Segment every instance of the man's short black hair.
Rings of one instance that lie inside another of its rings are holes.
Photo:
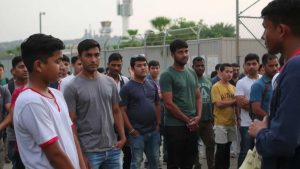
[[[150,70],[150,67],[155,66],[159,66],[160,68],[160,63],[159,62],[155,60],[151,60],[150,62],[149,60],[148,66]]]
[[[92,39],[86,39],[82,41],[78,44],[78,48],[77,46],[79,56],[81,56],[83,51],[86,51],[92,48],[93,48],[97,47],[99,50],[100,52],[101,50],[100,44],[96,41]]]
[[[105,69],[103,67],[99,67],[98,69],[97,67],[97,71],[100,73],[105,73]]]
[[[45,63],[46,63],[47,59],[52,56],[54,52],[59,50],[63,50],[65,47],[62,41],[50,35],[40,34],[33,34],[21,44],[21,54],[23,61],[29,72],[33,72],[33,65],[36,60],[40,60]]]
[[[12,62],[12,68],[14,69],[17,65],[18,63],[23,62],[23,60],[21,56],[16,56],[12,59],[11,64]]]
[[[184,48],[188,48],[188,44],[184,41],[179,39],[178,39],[174,40],[174,41],[170,43],[170,50],[173,55],[176,51],[176,50]]]
[[[300,35],[300,8],[300,1],[298,0],[274,0],[271,2],[262,10],[261,15],[262,17],[267,19],[271,21],[274,25],[283,24],[288,25],[295,36],[299,37]]]
[[[204,58],[200,56],[198,56],[194,58],[192,62],[193,62],[193,65],[195,65],[195,62],[204,62]]]
[[[78,58],[78,56],[73,56],[71,59],[71,64],[75,64],[77,62]]]
[[[220,68],[221,64],[219,63],[220,64],[216,64],[215,67],[215,71],[218,71]]]
[[[228,63],[224,63],[220,65],[220,69],[219,69],[222,73],[224,71],[226,67],[232,67],[232,64]]]
[[[4,65],[1,63],[0,62],[0,67],[4,69]]]
[[[67,55],[63,55],[62,60],[62,61],[70,63],[70,60],[68,56]]]
[[[240,67],[240,65],[236,63],[232,63],[232,65],[231,63],[232,67]]]
[[[244,60],[244,63],[249,62],[247,61],[256,60],[259,64],[259,56],[257,54],[253,53],[248,53],[250,54],[247,54]]]
[[[263,55],[262,58],[262,65],[266,65],[269,59],[270,60],[277,59],[277,56],[275,55],[269,54],[267,53]]]
[[[130,62],[131,69],[132,68],[134,68],[135,64],[135,62],[140,61],[146,61],[147,64],[147,61],[144,55],[141,54],[133,57],[131,57]]]
[[[123,58],[121,54],[117,53],[113,53],[109,56],[108,60],[108,64],[113,61],[122,61]]]

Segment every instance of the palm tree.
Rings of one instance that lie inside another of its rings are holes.
[[[153,27],[159,31],[159,32],[163,32],[171,22],[171,19],[168,18],[163,16],[159,16],[155,18],[150,21]]]

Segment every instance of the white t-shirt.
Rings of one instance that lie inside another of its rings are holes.
[[[236,91],[235,96],[245,96],[247,100],[250,100],[250,95],[251,87],[254,82],[262,76],[260,74],[257,79],[251,79],[247,76],[244,77],[237,82],[236,87]],[[246,127],[250,126],[250,125],[252,121],[249,115],[249,111],[242,108],[241,109],[241,126]]]
[[[271,81],[273,91],[274,91],[277,85],[277,79],[280,73],[279,72],[275,74],[272,79],[272,83]]]
[[[14,125],[19,151],[23,162],[26,168],[51,169],[53,168],[49,162],[45,154],[42,149],[47,146],[57,141],[61,149],[69,158],[75,168],[80,169],[77,151],[72,131],[72,122],[69,116],[69,112],[63,96],[58,90],[50,88],[48,89],[53,96],[53,98],[49,98],[29,88],[23,91],[19,96],[16,101],[13,120],[14,120]]]
[[[60,87],[60,91],[63,93],[65,89],[65,88],[67,85],[68,84],[69,84],[71,80],[75,77],[74,74],[70,74],[72,75],[69,75],[61,80]]]
[[[121,88],[121,82],[122,84],[121,80],[122,82],[122,79],[124,84],[123,85],[127,83],[129,80],[127,77],[119,75],[119,79],[121,79],[117,82],[114,80],[117,86],[117,89],[119,93]]]

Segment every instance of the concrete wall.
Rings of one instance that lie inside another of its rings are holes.
[[[188,63],[188,67],[192,65],[191,61],[195,57],[199,55],[204,57],[207,61],[207,74],[209,74],[214,70],[214,66],[218,63],[222,63],[226,62],[231,63],[237,62],[236,60],[235,47],[236,47],[235,38],[220,38],[216,39],[206,39],[200,40],[198,53],[198,41],[188,41],[189,47],[190,58]],[[107,62],[109,55],[115,52],[119,52],[123,57],[123,66],[122,73],[128,77],[128,69],[130,66],[129,62],[131,57],[140,54],[145,54],[148,61],[152,60],[156,60],[160,62],[162,71],[173,63],[173,59],[169,50],[169,46],[149,46],[145,47],[126,48],[112,51],[111,50],[105,51],[101,51],[101,57],[100,66],[106,68]],[[265,53],[266,53],[266,49],[257,41],[253,39],[240,39],[240,65],[243,65],[245,55],[249,53],[256,53],[260,56]],[[2,59],[1,62],[5,67],[7,77],[11,77],[10,73],[11,65],[11,59]],[[66,50],[65,53],[69,53]]]

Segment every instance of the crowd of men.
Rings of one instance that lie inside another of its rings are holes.
[[[265,30],[263,36],[269,53],[260,57],[254,53],[250,53],[245,56],[242,74],[238,64],[224,63],[216,65],[216,70],[211,77],[205,76],[206,62],[202,57],[193,57],[191,68],[186,65],[189,59],[189,48],[186,42],[178,39],[171,42],[169,46],[174,63],[160,74],[160,63],[154,60],[148,61],[144,55],[139,54],[130,58],[130,77],[123,76],[121,71],[123,66],[122,57],[119,53],[113,53],[108,57],[107,71],[103,73],[98,72],[101,48],[98,42],[92,39],[83,40],[78,45],[78,55],[71,58],[73,73],[69,75],[70,59],[62,54],[64,47],[63,41],[50,35],[38,34],[31,35],[21,45],[21,56],[13,57],[11,73],[13,78],[9,80],[3,76],[4,66],[0,65],[0,107],[1,116],[0,168],[3,168],[6,152],[3,148],[7,147],[7,154],[12,163],[14,169],[32,168],[41,169],[121,169],[139,169],[143,167],[154,169],[161,168],[159,159],[161,155],[168,169],[200,169],[198,144],[200,139],[205,146],[206,160],[208,169],[230,169],[230,152],[233,146],[240,145],[237,169],[241,166],[248,151],[255,146],[262,159],[262,169],[300,169],[300,128],[299,124],[300,100],[300,37],[299,20],[300,0],[276,0],[269,3],[262,11],[263,23]],[[276,54],[281,53],[284,62],[279,65]],[[6,139],[2,132],[6,130]],[[264,70],[259,72],[260,67]]]

